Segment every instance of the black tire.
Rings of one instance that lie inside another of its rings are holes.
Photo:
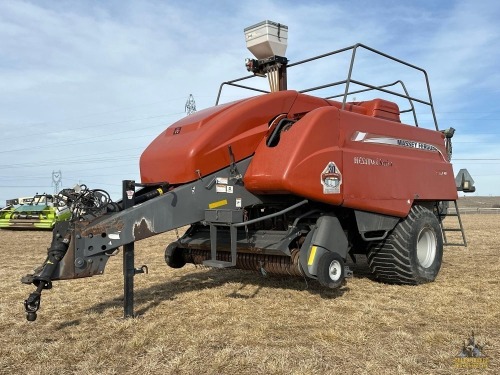
[[[342,258],[339,254],[328,251],[322,255],[318,263],[317,276],[318,280],[320,284],[326,287],[333,289],[339,288],[342,284],[344,280],[345,276],[344,262]]]
[[[434,208],[435,215],[440,215],[441,217],[441,219],[443,219],[447,216],[449,208],[449,201],[440,201]]]
[[[368,262],[371,270],[380,281],[388,283],[416,285],[434,281],[437,276],[441,266],[443,253],[443,243],[442,234],[438,219],[432,211],[425,207],[415,204],[406,218],[400,221],[386,239],[375,243],[371,245],[368,254]]]
[[[186,263],[186,261],[183,253],[183,249],[178,246],[180,245],[176,242],[173,242],[168,245],[165,251],[165,260],[168,266],[172,268],[182,268]]]

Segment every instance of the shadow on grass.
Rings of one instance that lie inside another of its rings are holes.
[[[231,283],[241,283],[231,292],[227,294],[227,298],[246,299],[255,298],[263,288],[276,288],[294,291],[306,291],[325,299],[334,299],[341,296],[350,289],[345,285],[338,289],[334,290],[324,288],[315,280],[297,277],[271,275],[265,277],[253,271],[231,269],[227,270],[210,269],[200,273],[198,267],[192,273],[158,284],[145,288],[135,290],[134,297],[135,306],[141,306],[135,311],[135,315],[142,315],[164,302],[175,299],[177,295],[190,292],[221,287]],[[123,295],[102,302],[88,308],[86,312],[93,312],[102,313],[109,309],[123,308]],[[363,278],[370,277],[369,272],[356,272],[356,269],[362,270],[363,265],[357,265],[350,263],[350,267],[355,270],[354,276]]]
[[[324,299],[337,299],[350,290],[348,286],[349,280],[340,288],[335,290],[324,288],[315,280],[298,277],[273,275],[263,276],[257,272],[245,270],[233,269],[222,270],[216,269],[206,269],[198,266],[194,268],[191,264],[186,267],[192,267],[192,273],[141,289],[136,288],[134,292],[134,304],[138,307],[135,311],[136,316],[142,315],[166,301],[176,300],[177,295],[190,292],[222,287],[228,284],[238,284],[231,292],[225,295],[229,298],[240,299],[254,299],[263,288],[274,288],[300,292],[305,291]],[[123,308],[123,294],[96,304],[85,309],[85,313],[95,312],[101,314],[107,310]],[[369,269],[365,258],[357,256],[357,264],[349,260],[346,264],[354,271],[354,278],[375,280]],[[60,324],[56,329],[61,330],[79,325],[82,322],[78,319]]]
[[[349,266],[354,275],[354,278],[361,279],[367,279],[371,280],[375,282],[376,280],[375,276],[371,273],[366,255],[357,254],[355,256],[356,262],[354,262],[349,256],[345,265]]]
[[[80,319],[76,319],[76,320],[69,321],[61,323],[57,326],[57,329],[60,330],[70,327],[74,327],[80,325],[81,321]]]

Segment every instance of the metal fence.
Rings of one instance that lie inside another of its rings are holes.
[[[468,214],[500,214],[500,208],[459,208],[460,213],[461,215]],[[455,209],[450,209],[449,212],[451,213],[455,213]]]

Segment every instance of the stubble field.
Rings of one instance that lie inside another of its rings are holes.
[[[267,277],[247,271],[233,270],[217,271],[189,265],[180,270],[168,269],[163,260],[163,248],[176,237],[172,232],[136,243],[136,266],[148,264],[149,274],[135,276],[135,319],[123,319],[123,285],[121,253],[110,260],[104,275],[87,279],[55,282],[52,290],[44,291],[38,320],[31,323],[26,321],[22,302],[34,288],[19,283],[20,278],[42,262],[51,237],[50,232],[0,231],[0,374],[369,374],[429,374],[468,373],[493,374],[500,372],[500,215],[465,215],[463,219],[469,242],[468,249],[446,247],[441,271],[435,283],[415,287],[387,285],[374,281],[362,264],[354,267],[355,275],[340,291],[323,290],[317,282],[299,278]],[[490,359],[486,369],[456,369],[454,359],[473,330]]]

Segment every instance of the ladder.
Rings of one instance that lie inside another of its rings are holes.
[[[463,226],[457,202],[458,201],[454,200],[453,201],[455,208],[455,213],[448,213],[450,212],[443,213],[441,208],[439,206],[440,201],[435,204],[438,220],[439,221],[443,236],[443,246],[462,246],[467,247],[467,243]],[[446,233],[449,232],[460,232],[461,236],[462,242],[449,242]],[[456,217],[458,222],[458,227],[445,227],[444,220],[447,217]],[[451,202],[449,201],[441,201],[444,202]]]

